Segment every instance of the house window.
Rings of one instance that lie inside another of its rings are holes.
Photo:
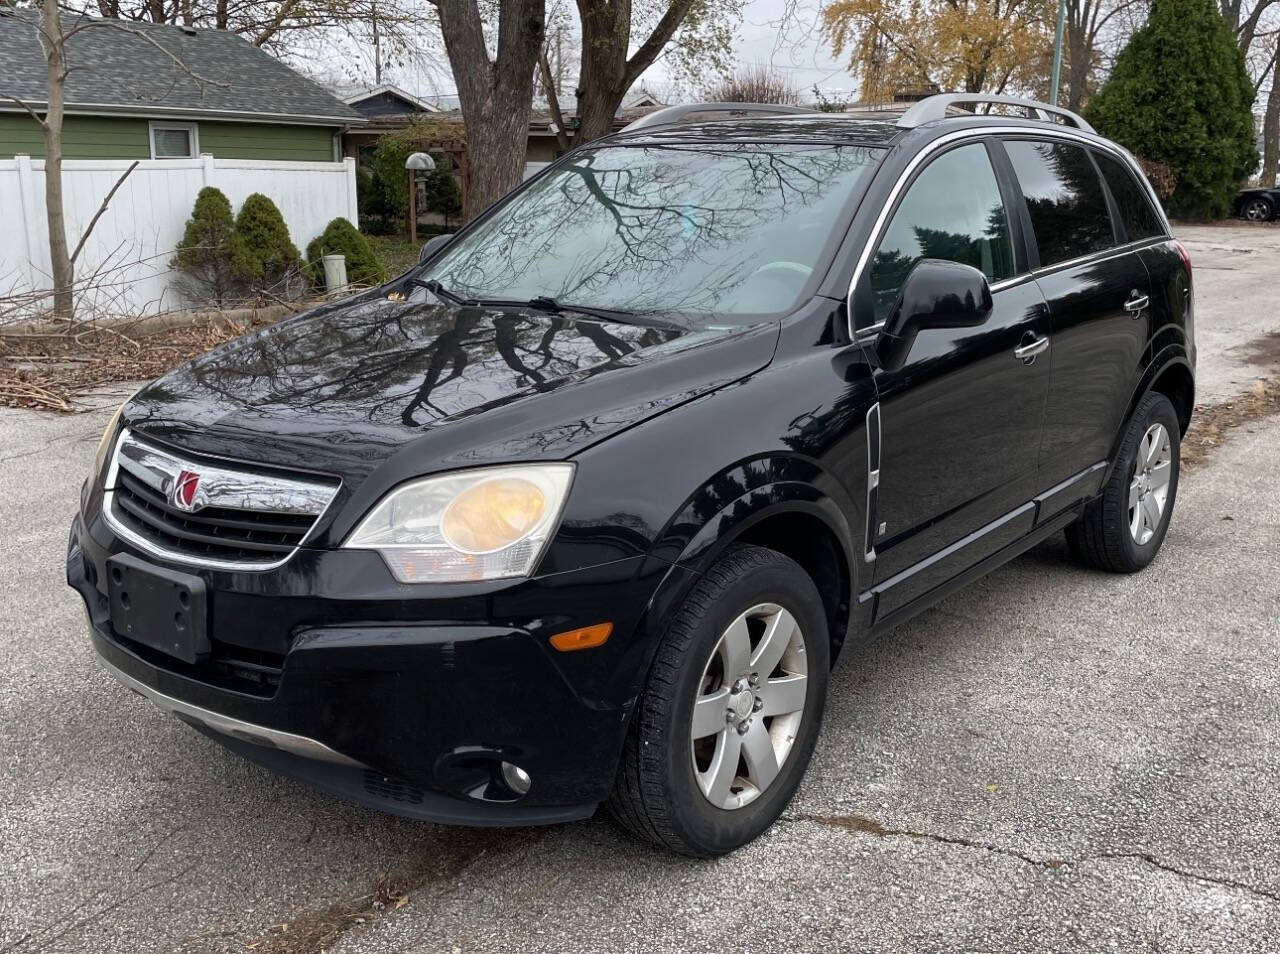
[[[151,150],[152,159],[185,159],[196,158],[198,154],[198,144],[197,125],[193,123],[154,123],[150,123]]]

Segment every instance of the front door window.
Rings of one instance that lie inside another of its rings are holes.
[[[931,162],[909,188],[890,223],[872,261],[870,270],[875,322],[883,321],[891,310],[911,269],[923,258],[941,259],[970,265],[982,271],[992,283],[1014,276],[1014,259],[1009,224],[996,178],[984,145],[975,143],[952,149]]]

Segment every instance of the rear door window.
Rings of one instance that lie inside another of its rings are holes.
[[[931,258],[959,262],[980,269],[992,283],[1014,276],[1013,250],[1008,218],[985,145],[975,143],[952,149],[932,161],[908,188],[876,251],[870,267],[870,286],[873,294],[875,323],[884,320],[893,306],[910,270],[922,259]]]
[[[1146,193],[1130,171],[1119,161],[1099,151],[1095,151],[1094,156],[1118,208],[1127,241],[1136,241],[1162,235],[1163,229]]]
[[[1042,267],[1085,256],[1107,249],[1115,244],[1114,233],[1101,182],[1087,151],[1083,147],[1059,142],[1016,140],[1006,142],[1005,146],[1027,204]]]

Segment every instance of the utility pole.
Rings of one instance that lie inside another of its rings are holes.
[[[1062,59],[1066,6],[1066,0],[1058,0],[1058,6],[1052,67],[1052,73],[1050,83],[1049,103],[1056,106],[1058,103],[1059,81]]]
[[[374,15],[374,86],[383,86],[383,45],[378,34],[378,4],[374,3],[371,8]]]

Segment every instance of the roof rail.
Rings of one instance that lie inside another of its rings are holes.
[[[629,124],[621,132],[628,132],[677,122],[687,115],[706,112],[723,112],[736,115],[750,113],[773,114],[812,114],[813,110],[800,107],[776,104],[719,102],[673,105],[654,111]]]
[[[1052,122],[1055,116],[1063,119],[1066,123],[1086,132],[1095,133],[1093,127],[1077,113],[1046,103],[1012,96],[975,93],[944,93],[930,96],[915,103],[901,116],[896,125],[903,128],[914,128],[928,122],[946,118],[948,108],[961,104],[995,103],[1020,107],[1026,111],[1027,117]]]

